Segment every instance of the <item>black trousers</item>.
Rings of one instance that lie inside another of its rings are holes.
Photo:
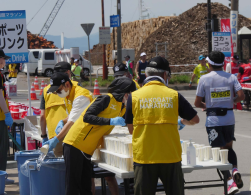
[[[0,170],[5,171],[6,171],[7,161],[7,154],[9,145],[9,141],[7,125],[6,125],[4,120],[0,121]]]
[[[92,171],[92,167],[91,160],[87,159],[80,150],[70,145],[66,144],[64,144],[63,148],[64,152],[64,156],[66,167],[66,195],[92,195],[91,189],[92,181],[91,183]],[[89,159],[92,156],[86,155]]]
[[[134,191],[134,195],[155,195],[158,181],[159,177],[162,182],[163,183],[166,195],[184,195],[184,181],[183,174],[181,166],[181,162],[177,162],[179,163],[157,164],[152,164],[134,165],[135,180]]]

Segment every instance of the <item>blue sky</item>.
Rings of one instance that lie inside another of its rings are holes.
[[[80,25],[82,23],[95,23],[92,33],[98,33],[98,27],[101,26],[101,0],[65,0],[63,5],[47,34],[50,35],[60,35],[63,31],[66,37],[83,37],[85,34]],[[145,6],[149,8],[149,13],[151,17],[168,16],[174,13],[180,14],[194,6],[198,3],[206,3],[208,0],[144,0]],[[27,18],[27,24],[33,16],[46,1],[47,0],[1,0],[1,11],[8,10],[26,10]],[[49,15],[57,0],[49,0],[37,15],[30,23],[27,28],[29,30],[33,33],[39,33],[44,23]],[[127,22],[139,19],[138,0],[121,0],[122,8],[122,22]],[[105,4],[105,22],[107,27],[110,24],[109,19],[110,15],[116,14],[116,0],[104,0]],[[251,14],[250,10],[251,4],[251,0],[240,0],[240,13],[246,17],[251,18]],[[227,6],[230,0],[212,0],[212,2],[219,2]]]

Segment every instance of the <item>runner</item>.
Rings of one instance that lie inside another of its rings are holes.
[[[226,65],[226,72],[228,73],[235,74],[237,75],[239,67],[238,69],[239,56],[237,55],[233,55],[235,56],[231,57],[232,61]]]
[[[141,87],[146,77],[145,74],[145,69],[148,63],[147,64],[146,57],[146,53],[144,52],[140,54],[140,58],[142,58],[137,62],[136,66],[136,70],[135,71],[137,75],[138,83],[140,86]]]
[[[199,57],[199,61],[200,65],[199,63],[195,68],[189,84],[189,88],[190,87],[192,86],[192,82],[195,78],[196,76],[198,77],[197,84],[199,83],[199,80],[201,76],[206,74],[210,72],[210,71],[208,63],[206,63],[205,56],[201,55]]]
[[[239,189],[243,187],[243,184],[240,173],[238,172],[237,165],[237,157],[232,145],[233,145],[233,141],[237,141],[234,136],[235,126],[235,119],[233,109],[233,104],[242,101],[244,98],[244,94],[240,84],[235,76],[230,74],[223,71],[224,61],[225,57],[223,53],[218,51],[212,51],[207,59],[209,63],[210,68],[211,72],[209,74],[202,76],[199,82],[196,95],[195,106],[199,108],[207,108],[206,128],[208,135],[209,144],[213,147],[219,147],[222,149],[228,149],[228,161],[233,165],[232,176],[229,171],[228,186],[228,194],[235,194]],[[204,96],[206,100],[206,104],[201,101]],[[239,95],[235,99],[233,94]]]

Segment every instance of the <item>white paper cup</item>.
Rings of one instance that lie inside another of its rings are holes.
[[[212,148],[212,154],[214,163],[215,162],[219,162],[219,154],[220,148],[215,147],[217,148]]]
[[[212,155],[212,150],[211,146],[207,146],[203,147],[205,148],[205,157],[204,155],[205,159],[206,160],[210,160]]]
[[[220,151],[221,163],[223,164],[227,164],[228,162],[228,149],[223,149],[221,150]]]
[[[199,161],[204,161],[204,157],[205,153],[204,155],[205,151],[205,148],[203,147],[199,148],[198,149],[198,157]]]
[[[196,157],[199,157],[199,149],[201,148],[196,148]]]

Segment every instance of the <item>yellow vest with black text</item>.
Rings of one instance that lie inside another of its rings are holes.
[[[9,64],[9,70],[11,71],[15,71],[16,70],[16,66],[18,65],[14,64]],[[15,72],[10,72],[9,75],[9,77],[17,77],[17,73]],[[12,65],[13,65],[13,66],[12,67]]]
[[[134,162],[142,164],[169,163],[173,163],[181,161],[181,155],[182,153],[178,128],[178,92],[167,87],[162,83],[158,81],[151,81],[138,90],[132,93],[132,102],[133,124],[133,158]]]
[[[92,102],[93,98],[93,94],[88,90],[77,85],[73,85],[70,93],[69,96],[68,96],[63,100],[65,100],[65,104],[68,112],[70,114],[72,107],[73,102],[76,98],[80,96],[84,96],[88,98],[89,98],[90,102]],[[73,81],[72,82],[73,84]]]
[[[83,121],[85,113],[89,107],[95,100],[86,108],[86,109],[81,115],[71,128],[65,138],[63,142],[67,144],[71,145],[78,149],[87,154],[92,155],[96,148],[100,146],[102,144],[103,138],[101,138],[105,135],[108,135],[113,130],[114,126],[108,125],[101,126],[99,125],[94,125],[87,123]],[[111,94],[107,93],[110,97],[110,102],[107,108],[96,116],[100,117],[109,118],[122,117],[125,113],[126,110],[125,107],[122,110],[122,102],[117,102],[115,98]]]
[[[56,136],[55,130],[57,125],[59,121],[64,119],[67,118],[68,115],[66,111],[66,107],[64,102],[64,98],[60,98],[59,96],[52,93],[47,93],[48,89],[52,86],[50,85],[48,85],[48,86],[44,88],[44,94],[43,92],[45,103],[45,114],[47,127],[48,131],[48,135],[49,139],[50,139]],[[75,81],[71,81],[74,87],[78,85],[78,82]]]
[[[4,112],[0,107],[0,121],[5,120],[5,116]],[[6,90],[2,89],[2,93],[6,103],[8,110],[9,108],[8,99],[6,97],[4,91]],[[4,86],[4,82],[3,77],[4,77],[2,73],[0,71],[0,80],[1,78],[0,82],[2,83],[2,86]]]

